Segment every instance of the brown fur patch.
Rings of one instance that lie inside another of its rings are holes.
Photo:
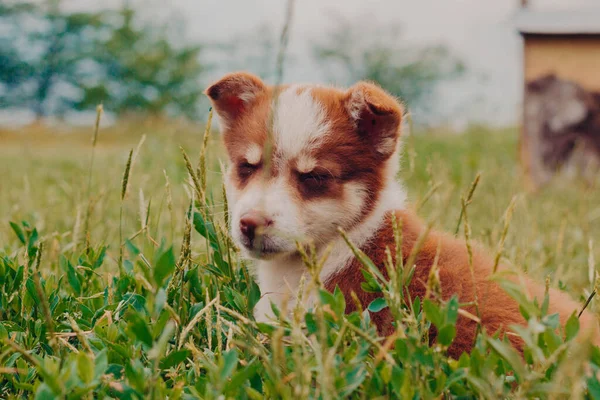
[[[477,292],[482,327],[489,334],[500,333],[504,335],[512,324],[526,324],[519,311],[517,303],[497,284],[487,279],[492,271],[493,261],[477,248],[473,248],[473,258],[474,280],[472,278],[466,245],[463,241],[442,233],[433,231],[427,236],[415,261],[416,271],[408,289],[409,295],[413,299],[418,296],[423,300],[426,294],[426,284],[439,246],[440,250],[438,264],[443,299],[447,300],[456,293],[461,303],[474,302],[474,293]],[[356,309],[350,293],[355,292],[363,307],[367,307],[379,294],[365,292],[361,289],[362,275],[360,271],[362,266],[354,259],[348,266],[327,280],[326,289],[333,290],[337,284],[346,297],[347,305],[346,311],[351,312]],[[386,245],[396,254],[390,215],[374,239],[363,250],[386,275],[384,264]],[[450,356],[457,358],[464,352],[470,352],[473,346],[477,328],[477,322],[460,315],[456,325],[457,331],[456,338],[448,350]],[[424,226],[414,214],[408,211],[397,211],[396,215],[402,226],[402,255],[406,262]],[[579,305],[562,292],[551,289],[549,313],[559,313],[561,322],[565,323],[572,313],[578,310]],[[378,313],[370,313],[381,335],[390,335],[393,331],[391,314],[387,308]],[[529,280],[524,280],[530,295],[537,297],[539,302],[543,301],[544,288]],[[508,339],[521,352],[523,344],[521,338],[509,334]],[[588,328],[593,324],[591,317],[585,314],[583,322]],[[474,305],[463,308],[472,314],[478,315]],[[431,330],[431,339],[435,340],[436,331]]]

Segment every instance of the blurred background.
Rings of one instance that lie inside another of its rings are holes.
[[[272,82],[280,32],[284,18],[285,4],[278,0],[237,0],[217,1],[175,0],[168,2],[156,0],[109,0],[101,2],[90,0],[2,0],[0,6],[0,124],[23,125],[43,117],[91,125],[96,104],[103,103],[110,120],[133,113],[197,119],[205,118],[207,105],[201,93],[205,86],[224,72],[241,69],[252,71]],[[285,68],[284,82],[330,82],[344,86],[363,78],[375,80],[408,103],[415,121],[426,126],[443,126],[459,132],[472,123],[511,127],[520,121],[523,96],[523,41],[519,33],[520,16],[525,10],[542,13],[549,11],[566,13],[594,6],[598,0],[466,0],[446,1],[428,0],[416,2],[381,0],[366,2],[359,0],[304,0],[296,4]],[[567,14],[562,23],[576,23]],[[540,17],[550,22],[553,17]]]

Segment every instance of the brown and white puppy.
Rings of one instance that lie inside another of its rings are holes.
[[[384,261],[386,245],[395,253],[391,222],[393,212],[401,220],[403,229],[403,257],[407,259],[424,226],[405,204],[406,194],[395,178],[399,167],[400,130],[403,116],[402,105],[375,84],[360,82],[346,90],[314,85],[294,85],[275,88],[268,86],[257,77],[247,73],[234,73],[225,76],[206,90],[218,115],[230,163],[226,176],[226,191],[230,207],[232,236],[246,256],[255,260],[255,272],[263,295],[255,310],[257,320],[266,320],[271,312],[270,301],[280,305],[283,298],[295,295],[306,269],[296,249],[296,242],[314,242],[320,254],[330,245],[332,250],[321,273],[321,279],[330,291],[338,284],[346,299],[348,313],[356,308],[350,294],[354,291],[365,308],[377,295],[361,290],[361,267],[338,233],[339,227],[346,231],[351,241],[364,251],[385,274]],[[491,272],[493,260],[477,249],[473,256],[475,279],[471,276],[465,243],[445,234],[433,232],[428,235],[416,260],[416,272],[409,289],[412,297],[425,295],[425,284],[439,246],[440,251],[438,263],[443,298],[458,294],[461,303],[472,302],[477,291],[482,324],[489,334],[513,325],[525,323],[515,302],[496,284],[487,279]],[[457,336],[449,352],[455,357],[471,349],[476,331],[476,322],[460,316],[457,326]],[[581,306],[564,294],[552,289],[550,297],[550,313],[558,312],[562,323]],[[386,336],[393,331],[391,314],[386,310],[371,315],[380,333]],[[544,287],[527,280],[528,293],[542,301],[544,294]],[[581,319],[586,327],[596,324],[590,315],[584,314]],[[520,349],[521,341],[511,334],[512,342]]]

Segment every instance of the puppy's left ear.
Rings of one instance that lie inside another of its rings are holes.
[[[346,109],[350,117],[356,128],[357,132],[371,147],[379,155],[383,158],[387,158],[394,153],[400,134],[400,130],[403,114],[403,107],[397,100],[378,86],[374,84],[366,82],[359,82],[348,90],[346,94]]]

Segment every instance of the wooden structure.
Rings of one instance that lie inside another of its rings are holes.
[[[533,11],[525,3],[517,17],[517,27],[523,39],[524,116],[521,146],[521,157],[525,167],[536,186],[546,183],[557,170],[573,158],[581,138],[585,143],[586,159],[600,158],[600,8],[575,11]],[[591,146],[591,152],[589,146],[597,142],[599,147]]]
[[[559,79],[569,80],[579,84],[587,90],[600,91],[600,9],[596,9],[576,11],[556,11],[548,12],[534,11],[524,8],[517,17],[517,25],[524,42],[523,68],[526,83],[550,74],[555,74]]]

